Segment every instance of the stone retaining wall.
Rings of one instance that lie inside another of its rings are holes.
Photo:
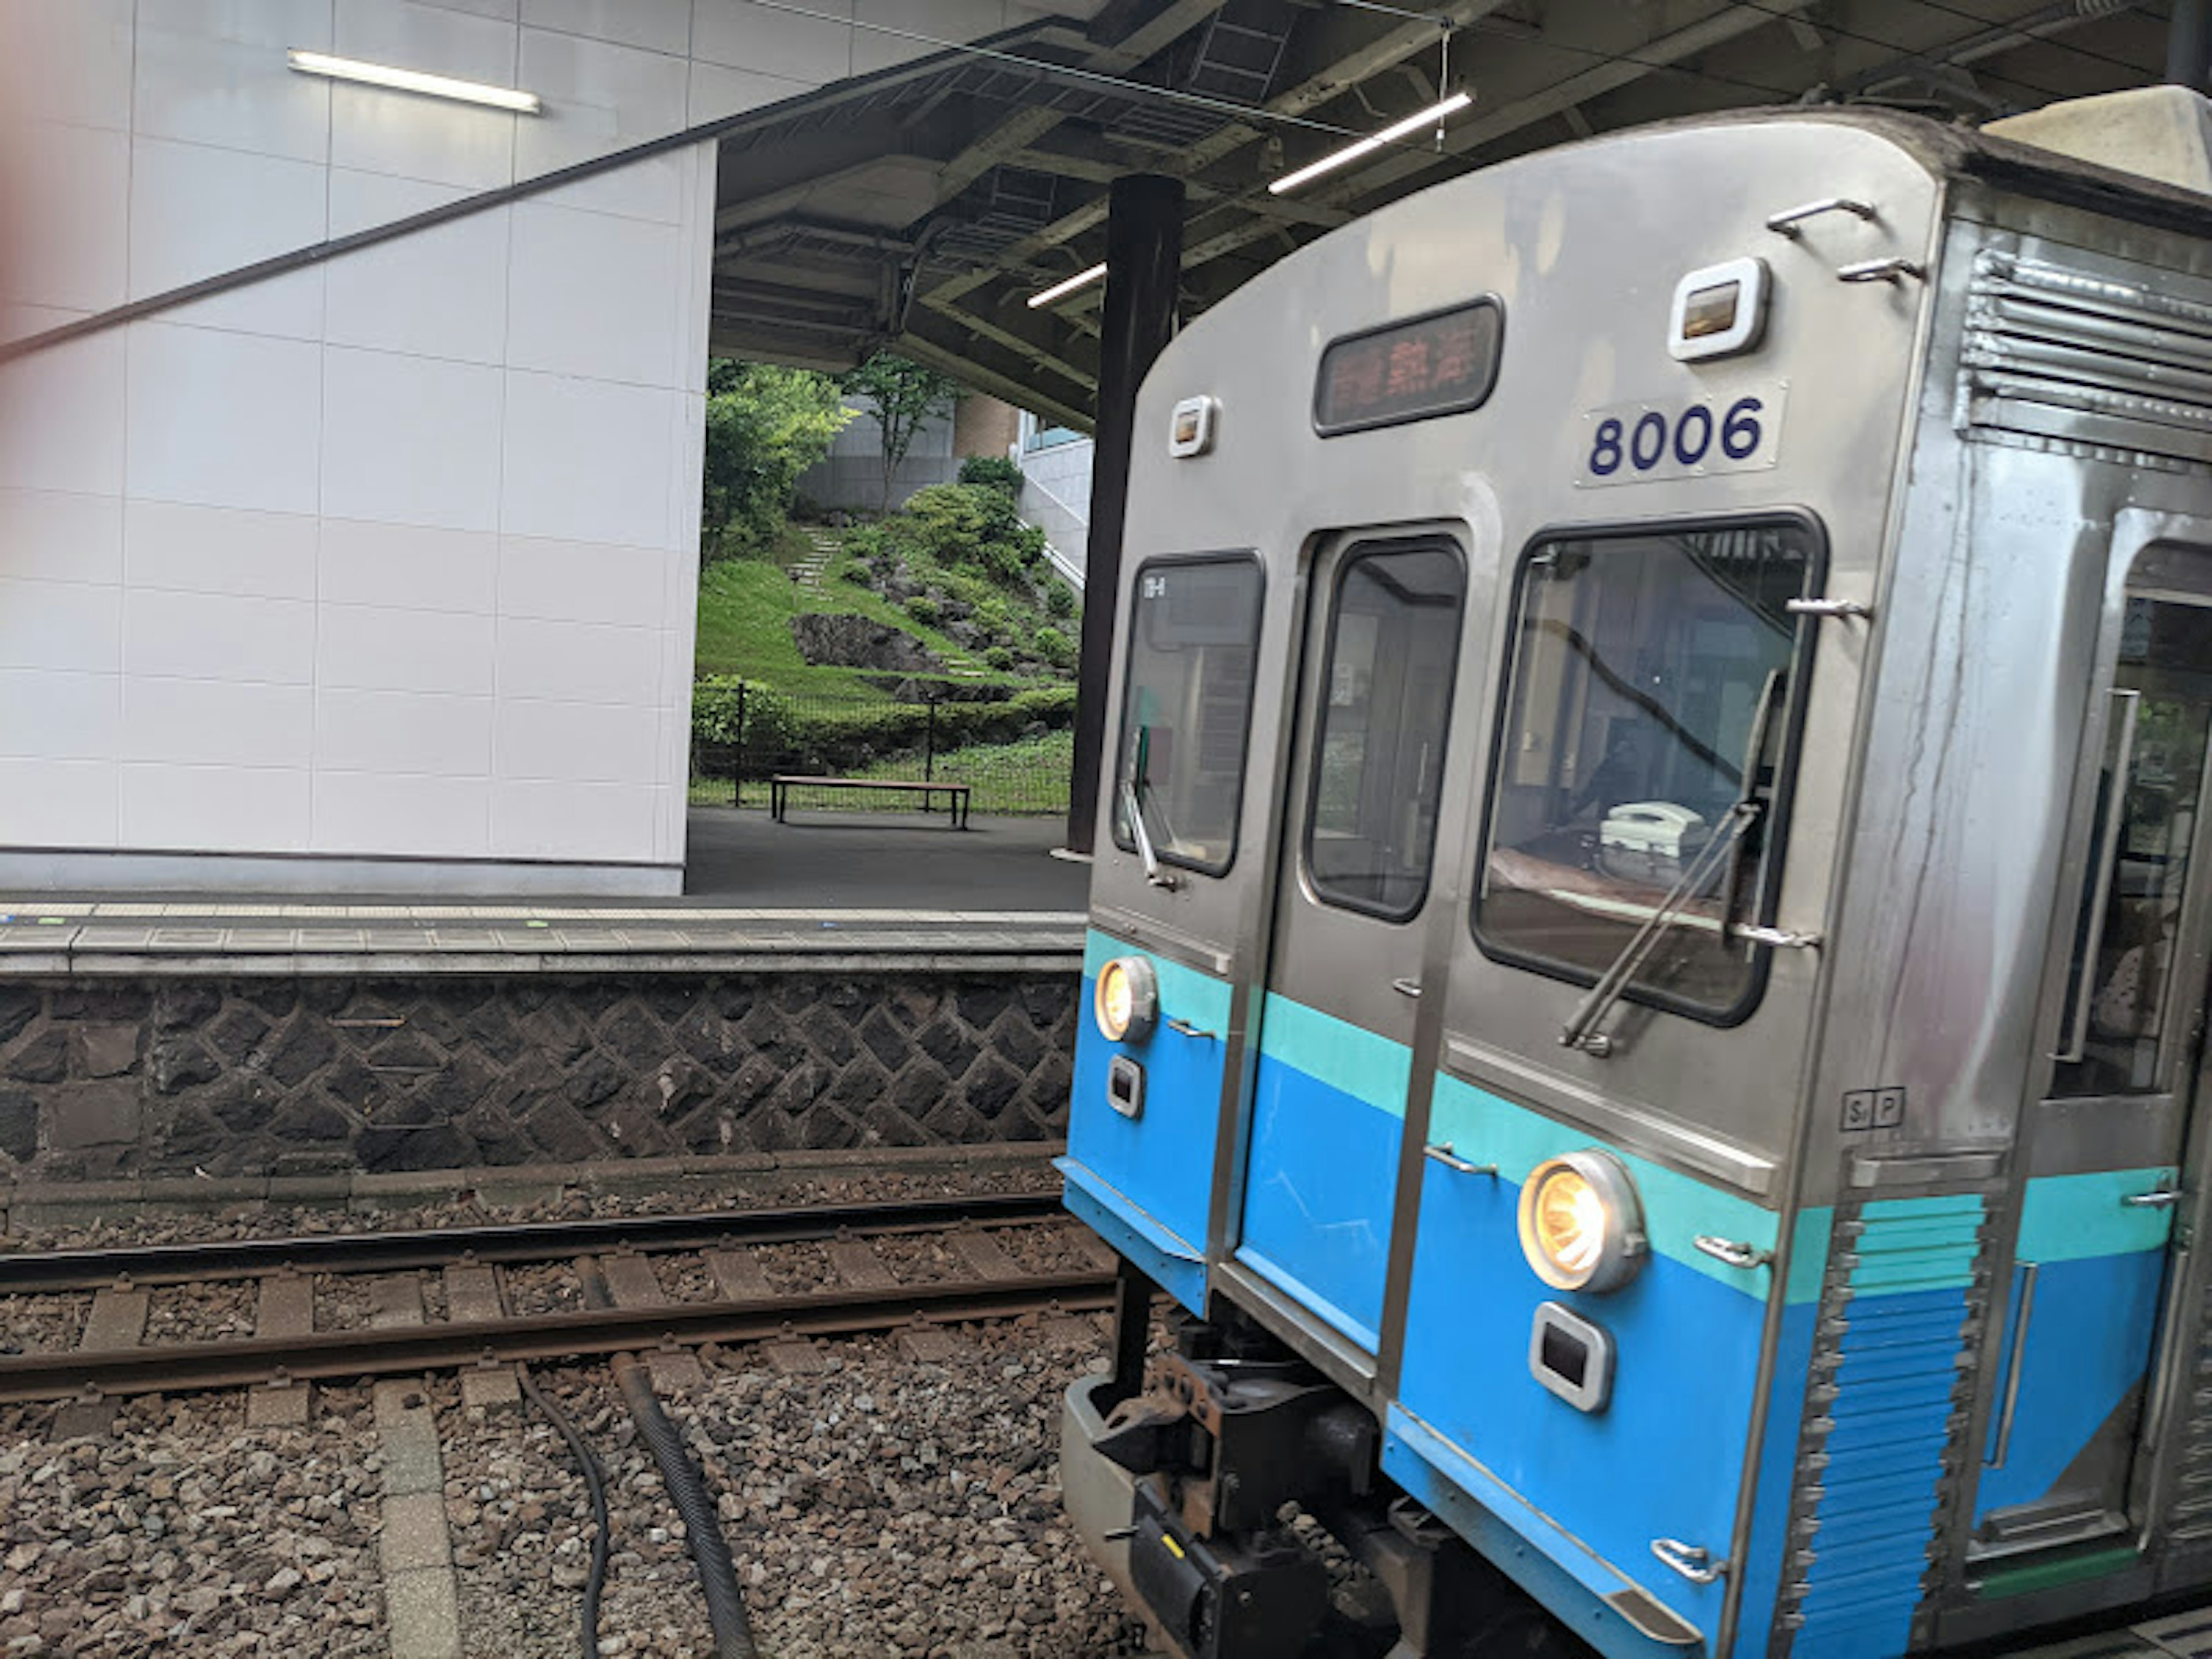
[[[0,1180],[58,1182],[138,1176],[273,1175],[460,1169],[669,1156],[1050,1140],[1064,1133],[1079,988],[1074,974],[886,970],[829,974],[636,975],[13,981],[0,983]]]

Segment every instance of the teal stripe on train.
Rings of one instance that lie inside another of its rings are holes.
[[[2039,1177],[2029,1181],[2024,1197],[2017,1259],[2046,1264],[2164,1249],[2170,1236],[2170,1214],[2160,1208],[2128,1205],[2127,1198],[2177,1184],[2178,1170],[2168,1166]]]
[[[1411,1078],[1411,1051],[1405,1044],[1271,992],[1266,998],[1261,1047],[1264,1057],[1292,1066],[1310,1079],[1402,1120]]]
[[[1430,1143],[1449,1145],[1456,1156],[1475,1164],[1496,1164],[1502,1181],[1518,1186],[1546,1159],[1593,1146],[1610,1152],[1630,1170],[1643,1206],[1651,1249],[1739,1291],[1765,1298],[1771,1283],[1771,1270],[1735,1268],[1695,1248],[1694,1238],[1703,1234],[1773,1250],[1778,1234],[1778,1213],[1737,1194],[1613,1146],[1589,1130],[1553,1120],[1448,1074],[1438,1074],[1431,1114]],[[1826,1222],[1826,1214],[1800,1216],[1798,1237],[1810,1246],[1794,1251],[1790,1299],[1808,1301],[1817,1297]]]
[[[1227,1034],[1233,993],[1227,981],[1188,968],[1153,951],[1132,945],[1094,927],[1087,931],[1083,972],[1086,994],[1084,1019],[1091,1018],[1086,998],[1105,963],[1119,957],[1139,956],[1152,963],[1158,980],[1162,1018],[1176,1018],[1223,1037]]]

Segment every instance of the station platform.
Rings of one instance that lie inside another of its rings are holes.
[[[2006,1659],[2212,1659],[2212,1608],[2196,1608],[2130,1626],[2075,1637],[2041,1646],[2013,1650]]]
[[[975,971],[1066,970],[1080,955],[1089,868],[1051,855],[1062,831],[1055,820],[979,818],[963,832],[902,817],[820,813],[776,824],[764,812],[707,808],[692,811],[689,890],[682,900],[380,898],[373,895],[0,894],[0,975],[221,972],[253,974],[832,970],[890,965]]]

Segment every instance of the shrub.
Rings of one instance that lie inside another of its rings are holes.
[[[1023,475],[1018,465],[1009,458],[993,456],[970,456],[963,459],[957,476],[959,484],[986,487],[999,490],[1012,497],[1018,496]]]
[[[1014,667],[1016,659],[1012,652],[1004,646],[994,646],[985,651],[983,661],[992,669],[1001,672],[1009,672]]]
[[[945,566],[975,568],[1002,583],[1018,581],[1043,556],[1044,532],[1020,520],[1011,496],[994,488],[969,484],[931,485],[915,493],[900,513],[883,521],[882,532],[900,551],[922,554]]]
[[[1056,580],[1046,584],[1045,599],[1047,611],[1055,617],[1066,618],[1073,617],[1077,609],[1077,597],[1073,588],[1063,582]]]
[[[1079,689],[1071,684],[1024,690],[1009,701],[1008,708],[1024,726],[1040,721],[1055,729],[1073,725],[1075,717]]]
[[[1066,634],[1057,628],[1048,625],[1039,629],[1034,636],[1033,642],[1036,653],[1055,666],[1064,667],[1072,665],[1075,656],[1075,649]]]
[[[1004,599],[995,596],[987,596],[979,599],[973,606],[970,620],[994,639],[1015,631],[1015,621],[1012,611]]]
[[[795,711],[788,699],[762,684],[736,676],[704,676],[695,684],[691,733],[696,742],[715,746],[742,746],[753,750],[779,748],[789,742],[795,722]]]
[[[933,627],[940,621],[942,614],[939,602],[926,595],[917,595],[906,601],[904,607],[907,614],[916,623],[924,626]]]

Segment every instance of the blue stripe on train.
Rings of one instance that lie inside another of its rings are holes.
[[[1319,1080],[1265,1049],[1257,1067],[1239,1258],[1370,1352],[1377,1345],[1403,1119]]]
[[[1655,1567],[1652,1540],[1668,1536],[1726,1555],[1731,1536],[1764,1322],[1763,1273],[1744,1273],[1740,1289],[1657,1253],[1626,1287],[1601,1295],[1554,1291],[1540,1282],[1523,1261],[1516,1226],[1517,1182],[1461,1174],[1432,1164],[1427,1170],[1400,1392],[1405,1407],[1627,1579],[1638,1583],[1713,1640],[1727,1595],[1725,1580],[1698,1587]],[[1612,1337],[1615,1356],[1611,1401],[1601,1413],[1583,1413],[1544,1389],[1528,1367],[1535,1308],[1547,1300],[1565,1304]]]
[[[2016,1362],[2023,1368],[2009,1442],[2002,1467],[1984,1467],[1978,1490],[1976,1522],[2000,1510],[2033,1501],[2045,1495],[2142,1382],[2157,1319],[2165,1255],[2160,1250],[2039,1264],[2029,1328]],[[2013,1301],[1999,1352],[2010,1356],[2025,1271],[2015,1268]],[[1993,1415],[1988,1454],[1994,1455],[1996,1425]],[[2009,1376],[1998,1380],[2001,1396]]]
[[[1093,931],[1089,937],[1069,1120],[1067,1164],[1070,1180],[1083,1189],[1091,1208],[1118,1218],[1145,1248],[1130,1252],[1157,1273],[1168,1273],[1170,1287],[1196,1310],[1188,1273],[1175,1266],[1202,1259],[1206,1240],[1217,1157],[1231,994],[1226,983]],[[1159,1020],[1145,1039],[1119,1044],[1107,1040],[1089,1016],[1098,969],[1115,956],[1142,956],[1152,963],[1159,985]],[[1111,1061],[1121,1054],[1135,1060],[1144,1069],[1144,1097],[1137,1116],[1126,1116],[1109,1102],[1107,1079]],[[1103,1228],[1126,1250],[1131,1242]],[[1202,1298],[1202,1268],[1194,1295]]]

